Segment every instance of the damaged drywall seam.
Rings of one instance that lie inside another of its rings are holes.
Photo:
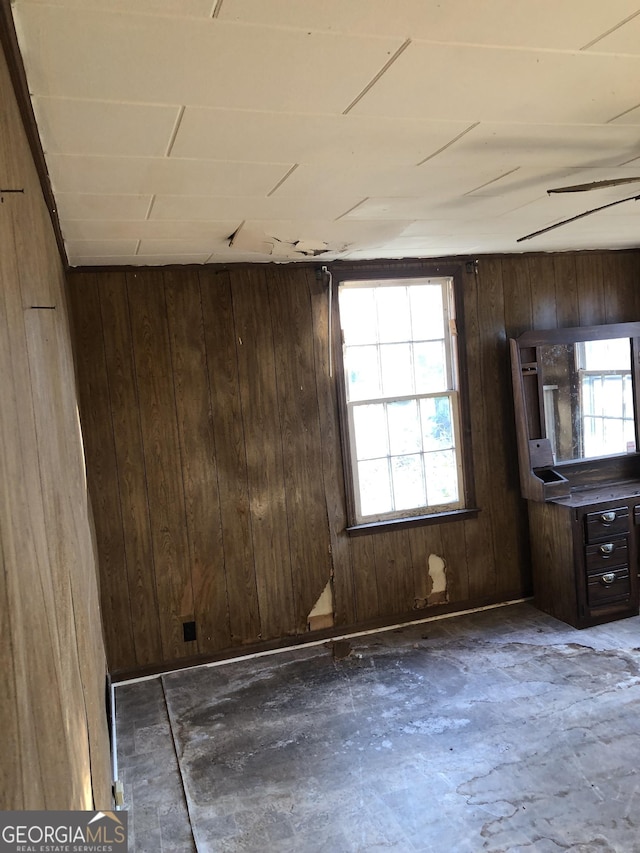
[[[428,592],[422,597],[416,597],[414,601],[414,609],[421,609],[431,606],[448,603],[446,564],[445,560],[437,554],[430,554],[427,562]]]

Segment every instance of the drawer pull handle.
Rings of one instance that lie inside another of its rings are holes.
[[[603,584],[608,585],[614,582],[615,580],[615,573],[613,572],[608,572],[610,573],[603,574],[601,578]]]
[[[612,543],[603,543],[599,549],[603,556],[607,557],[612,555],[615,549],[615,545]]]
[[[616,515],[615,511],[606,511],[601,514],[601,520],[603,524],[609,524],[616,520]]]

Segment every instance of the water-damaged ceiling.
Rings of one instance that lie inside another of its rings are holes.
[[[640,4],[622,0],[400,0],[105,0],[15,0],[12,11],[69,260],[72,265],[146,264],[424,257],[505,252],[638,247],[640,205],[632,200],[521,242],[518,238],[589,209],[640,193],[640,183],[565,195],[547,195],[549,187],[640,175]]]

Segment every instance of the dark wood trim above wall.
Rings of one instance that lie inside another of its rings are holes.
[[[4,53],[30,150],[33,158],[45,201],[48,209],[60,257],[65,268],[69,270],[69,265],[48,171],[32,106],[29,89],[12,14],[10,0],[0,0],[0,44]]]

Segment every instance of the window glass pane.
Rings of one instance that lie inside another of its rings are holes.
[[[624,434],[623,421],[615,419],[604,419],[604,444],[606,449],[604,452],[607,454],[626,452],[626,444]]]
[[[628,338],[583,342],[584,360],[584,369],[591,371],[617,370],[621,371],[630,370],[630,343]]]
[[[388,444],[387,425],[384,404],[356,405],[353,410],[354,427],[356,446],[356,455],[359,460],[381,457],[387,457],[389,450]]]
[[[426,500],[422,461],[420,454],[395,457],[391,459],[395,510],[413,509],[426,505]]]
[[[380,378],[378,362],[378,348],[374,346],[362,346],[360,347],[346,347],[345,352],[345,365],[347,381],[347,391],[349,400],[375,399],[381,396]]]
[[[620,375],[605,376],[602,390],[603,396],[602,403],[604,412],[610,417],[623,417],[623,377]]]
[[[414,394],[413,374],[411,360],[411,344],[388,344],[380,346],[380,351],[383,393],[385,397],[393,397]]]
[[[381,342],[405,342],[411,340],[411,329],[409,303],[406,287],[392,286],[384,288],[378,288],[377,292],[379,336]]]
[[[414,358],[416,393],[432,393],[447,390],[446,365],[444,345],[444,340],[414,344]]]
[[[458,484],[456,464],[454,450],[424,454],[427,487],[427,493],[428,503],[434,505],[450,503],[458,500]]]
[[[626,417],[630,418],[634,418],[633,400],[631,375],[625,376],[624,389],[624,408]]]
[[[624,420],[624,439],[626,452],[635,452],[636,448],[635,435],[634,422],[631,420]]]
[[[387,404],[387,411],[389,427],[390,449],[391,454],[395,455],[419,452],[422,448],[421,430],[417,402],[413,400],[406,400]]]
[[[341,290],[339,296],[339,304],[341,324],[344,334],[345,345],[377,343],[377,318],[374,288],[354,288]]]
[[[361,512],[363,516],[375,515],[392,511],[391,488],[387,458],[380,460],[366,461],[358,463],[358,469],[361,505]]]
[[[422,426],[423,445],[424,451],[431,451],[453,447],[453,429],[451,403],[448,397],[435,397],[420,400],[420,406]]]
[[[435,339],[444,337],[443,292],[441,285],[412,285],[409,290],[411,309],[413,340],[424,340]]]

